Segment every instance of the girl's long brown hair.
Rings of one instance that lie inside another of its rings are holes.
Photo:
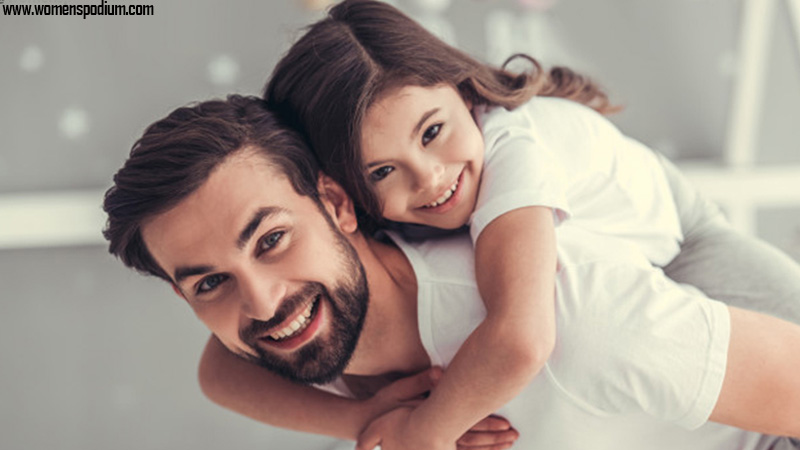
[[[564,67],[557,67],[545,72],[536,60],[526,55],[516,55],[511,58],[523,58],[530,62],[531,70],[521,73],[490,66],[443,42],[392,6],[381,2],[368,0],[345,0],[333,7],[325,18],[313,24],[278,63],[265,89],[264,96],[273,108],[307,136],[323,170],[345,188],[358,206],[363,225],[369,230],[381,222],[381,207],[363,168],[360,145],[362,124],[368,108],[390,89],[407,85],[432,86],[445,83],[456,87],[464,99],[475,105],[491,105],[514,109],[536,95],[567,98],[587,105],[603,113],[613,111],[605,93],[590,80]]]

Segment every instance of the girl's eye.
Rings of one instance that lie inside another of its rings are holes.
[[[435,124],[426,129],[422,137],[422,145],[426,145],[436,138],[441,130],[442,124]]]
[[[227,275],[216,274],[205,277],[200,283],[197,288],[197,294],[207,293],[217,288],[222,283],[227,280]]]
[[[281,239],[285,235],[285,231],[276,231],[265,236],[261,241],[259,247],[260,252],[268,251],[275,247],[279,243]]]
[[[372,181],[375,182],[379,181],[385,178],[390,173],[395,169],[391,166],[383,166],[371,172],[369,176]]]

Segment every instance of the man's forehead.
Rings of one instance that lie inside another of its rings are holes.
[[[231,246],[242,247],[242,243],[252,235],[261,223],[279,217],[300,218],[317,208],[309,209],[307,203],[312,199],[298,195],[285,174],[263,157],[253,153],[247,154],[241,152],[221,163],[201,186],[171,209],[152,218],[143,224],[142,233],[146,244],[158,261],[166,267],[193,255],[209,254]]]

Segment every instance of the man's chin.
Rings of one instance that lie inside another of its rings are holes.
[[[343,373],[348,364],[353,352],[343,348],[332,349],[330,345],[326,345],[316,340],[308,343],[291,354],[279,356],[259,348],[255,349],[257,356],[246,354],[241,355],[246,359],[282,377],[294,382],[306,384],[326,384],[332,382]]]

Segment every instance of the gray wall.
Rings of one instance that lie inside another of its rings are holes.
[[[0,346],[3,358],[0,374],[0,446],[4,449],[97,449],[328,448],[333,441],[272,429],[216,407],[201,396],[196,381],[196,363],[208,333],[164,283],[136,276],[111,258],[101,246],[70,247],[0,250]],[[0,17],[0,195],[36,191],[105,188],[143,127],[180,105],[233,92],[258,94],[270,70],[302,25],[318,17],[293,1],[148,0],[156,9],[153,17]],[[670,2],[622,0],[563,0],[548,12],[550,62],[568,62],[594,75],[627,110],[613,118],[624,131],[677,158],[719,158],[723,148],[742,0],[675,0]],[[800,87],[800,59],[782,1],[775,24],[758,161],[765,163],[800,162],[796,133]],[[514,1],[458,0],[451,5],[446,15],[460,46],[483,59],[496,59],[485,36],[486,18],[499,9],[525,17]],[[761,235],[799,257],[797,209],[766,209],[759,221]],[[408,1],[396,0],[400,6],[421,15]],[[6,5],[32,2],[25,0],[5,0]]]

